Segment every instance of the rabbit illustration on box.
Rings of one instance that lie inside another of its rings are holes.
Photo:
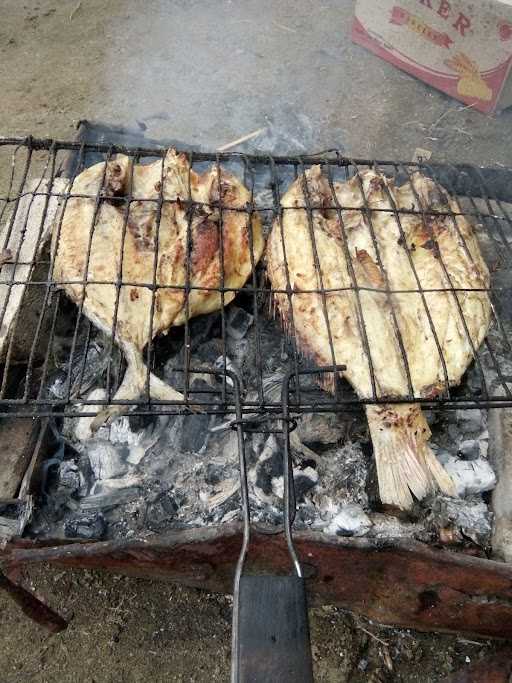
[[[476,64],[463,52],[459,52],[452,58],[445,60],[445,64],[451,69],[459,74],[460,76],[457,86],[457,90],[458,94],[464,97],[471,97],[486,101],[490,101],[493,95],[493,91],[487,84],[480,73]]]

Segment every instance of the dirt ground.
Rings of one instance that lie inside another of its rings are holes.
[[[147,136],[179,139],[213,149],[257,128],[267,130],[244,148],[310,153],[336,145],[350,155],[411,159],[417,146],[431,150],[434,159],[510,166],[512,111],[488,117],[460,105],[352,45],[348,34],[353,2],[292,0],[246,0],[238,4],[230,0],[110,0],[34,1],[0,0],[1,134],[72,138],[78,119],[89,118],[146,130]],[[24,579],[71,621],[68,630],[53,637],[24,618],[4,594],[0,594],[0,683],[37,682],[226,681],[228,676],[230,653],[230,599],[166,584],[89,572],[59,571],[34,567]],[[425,635],[381,627],[333,608],[320,608],[310,611],[316,680],[330,682],[395,681],[433,683],[482,657],[494,645],[445,636]]]

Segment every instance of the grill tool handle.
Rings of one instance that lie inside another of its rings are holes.
[[[233,654],[233,683],[313,683],[311,653],[305,588],[303,578],[296,576],[247,575],[240,578],[237,609],[238,632],[235,636],[236,650]]]

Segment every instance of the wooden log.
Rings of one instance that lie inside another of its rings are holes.
[[[506,564],[430,548],[418,542],[377,542],[370,539],[331,539],[321,533],[297,532],[295,538],[297,550],[303,564],[310,604],[335,604],[385,624],[425,631],[435,631],[489,638],[512,638],[512,568]],[[10,545],[3,558],[4,567],[14,568],[37,562],[48,562],[59,566],[101,569],[133,576],[165,579],[224,593],[232,592],[233,573],[241,544],[240,525],[223,525],[222,527],[182,530],[134,541],[112,541],[96,543],[76,543],[43,547],[22,540],[21,545]],[[259,533],[253,535],[247,571],[263,572],[270,571],[278,575],[291,573],[289,554],[283,537]]]

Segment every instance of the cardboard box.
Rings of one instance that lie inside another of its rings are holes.
[[[357,0],[352,35],[352,39],[387,61],[469,105],[486,113],[512,105],[512,0]]]

